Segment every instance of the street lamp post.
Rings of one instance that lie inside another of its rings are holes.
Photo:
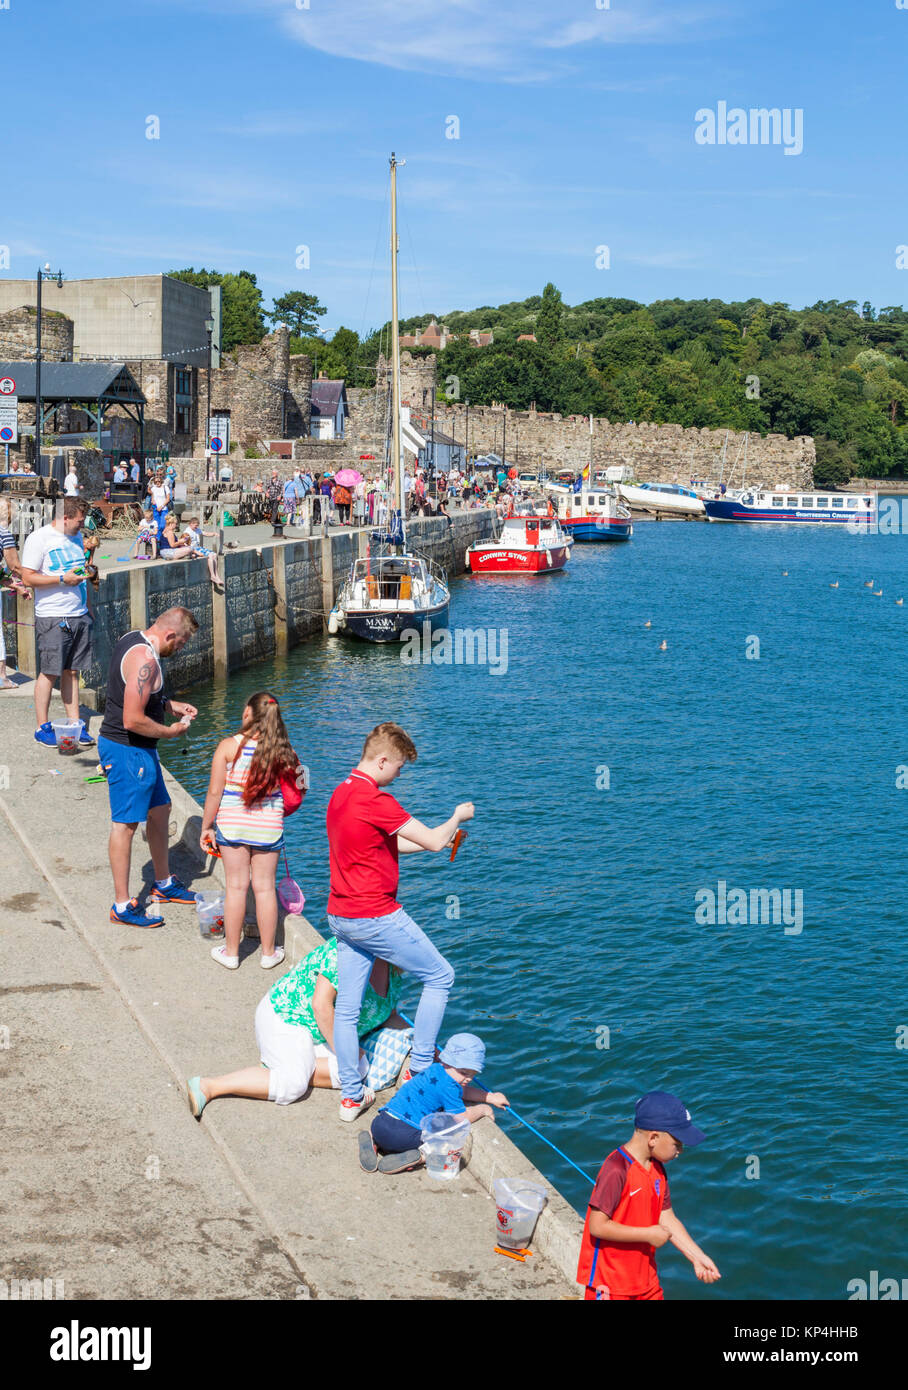
[[[48,262],[43,269],[39,268],[37,272],[37,313],[36,338],[35,407],[36,411],[35,432],[35,474],[40,474],[42,419],[41,371],[42,355],[42,283],[45,278],[56,278],[58,288],[62,288],[63,279],[62,270],[53,273]]]
[[[211,445],[210,427],[211,393],[212,349],[212,338],[214,327],[214,321],[213,317],[208,317],[205,322],[207,338],[207,371],[206,376],[207,398],[205,432],[206,444],[206,483],[210,482],[210,467]]]

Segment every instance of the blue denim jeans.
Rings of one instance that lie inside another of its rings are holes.
[[[328,914],[328,924],[337,937],[338,988],[335,1007],[334,1044],[343,1098],[358,1100],[362,1095],[362,1082],[357,1065],[359,1052],[358,1021],[374,960],[383,959],[422,981],[423,989],[415,1017],[411,1064],[413,1071],[423,1070],[433,1063],[435,1046],[455,972],[419,927],[402,908],[382,917],[350,919]]]

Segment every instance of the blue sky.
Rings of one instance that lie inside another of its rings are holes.
[[[402,316],[523,299],[552,279],[570,304],[594,297],[766,299],[801,305],[832,297],[882,305],[908,302],[908,271],[896,270],[896,246],[908,243],[903,96],[908,12],[882,0],[614,0],[603,10],[589,0],[324,0],[279,0],[43,0],[10,0],[0,13],[5,109],[15,114],[0,221],[0,246],[10,247],[9,277],[29,277],[46,259],[72,277],[150,273],[186,265],[254,270],[267,299],[293,287],[317,294],[328,309],[321,328],[367,330],[387,318],[387,157],[392,148],[408,161],[400,175]],[[780,146],[697,144],[695,112],[728,106],[802,109],[804,153],[789,157]],[[609,247],[609,269],[596,269],[596,247]],[[300,245],[309,247],[310,269],[296,268]],[[151,116],[160,121],[160,139],[145,138]],[[451,115],[459,119],[459,139],[445,138]]]

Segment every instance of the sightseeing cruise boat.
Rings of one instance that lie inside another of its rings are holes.
[[[676,484],[658,483],[635,484],[619,483],[618,488],[619,494],[630,506],[649,511],[704,516],[704,502],[694,490]]]
[[[619,499],[611,488],[595,481],[592,486],[585,480],[579,490],[550,483],[548,487],[561,527],[577,542],[596,542],[628,540],[634,535],[630,509]]]
[[[840,524],[849,523],[854,527],[868,528],[876,523],[876,495],[871,493],[843,494],[827,491],[802,492],[779,489],[750,488],[738,495],[703,499],[708,520],[753,523]]]
[[[573,538],[565,533],[555,515],[541,515],[528,509],[505,517],[499,538],[476,542],[467,549],[465,559],[466,567],[474,574],[496,574],[509,575],[522,574],[539,575],[552,573],[563,569],[568,560]]]

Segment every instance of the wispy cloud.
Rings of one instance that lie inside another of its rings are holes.
[[[387,0],[309,0],[308,8],[298,8],[289,0],[218,0],[218,5],[240,10],[270,11],[279,27],[292,39],[331,56],[402,70],[458,75],[502,82],[541,83],[574,73],[584,48],[645,44],[673,45],[716,34],[718,25],[734,13],[730,0],[651,0],[616,0],[615,8],[596,8],[593,0],[571,0],[555,10],[547,0]],[[198,7],[212,0],[191,0]]]

